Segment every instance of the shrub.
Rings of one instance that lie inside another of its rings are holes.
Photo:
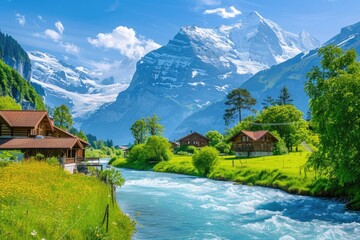
[[[183,156],[189,155],[189,153],[185,151],[179,151],[175,154]]]
[[[194,146],[187,146],[186,151],[189,153],[194,154],[199,150]]]
[[[36,160],[41,160],[45,159],[45,156],[43,154],[39,153],[37,153],[35,157]]]
[[[157,161],[155,162],[165,161],[169,160],[172,156],[171,145],[166,138],[158,136],[150,136],[147,141],[144,147],[143,155],[144,155],[147,161]]]
[[[231,143],[219,142],[221,143],[216,144],[215,148],[221,153],[225,154],[229,154],[231,151]]]
[[[130,151],[127,158],[127,162],[130,163],[140,161],[145,161],[144,152],[143,154],[144,150],[145,144],[140,144],[133,146],[133,147]]]
[[[210,173],[210,170],[214,167],[218,160],[218,157],[219,153],[215,148],[206,146],[202,148],[197,152],[195,154],[192,158],[193,164],[200,174],[206,176]]]
[[[59,160],[55,157],[50,157],[52,158],[47,158],[46,161],[49,165],[59,165]]]
[[[283,139],[279,137],[277,137],[278,140],[279,141],[274,144],[273,155],[279,155],[288,154],[288,150],[285,143]]]

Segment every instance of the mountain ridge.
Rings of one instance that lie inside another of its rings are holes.
[[[300,38],[299,34],[291,34],[284,31],[269,20],[265,20],[257,13],[253,16],[255,20],[242,20],[242,26],[239,22],[231,26],[224,26],[214,29],[203,28],[195,26],[182,27],[178,33],[164,46],[145,55],[137,64],[135,73],[129,87],[119,94],[115,102],[98,110],[82,124],[82,128],[86,131],[91,132],[103,138],[109,137],[116,130],[120,133],[112,139],[118,142],[125,143],[131,141],[130,125],[137,119],[155,114],[159,115],[167,130],[166,135],[170,135],[182,120],[207,106],[224,98],[231,89],[239,86],[259,70],[265,69],[276,63],[307,49],[301,49]],[[235,34],[247,26],[252,30],[245,44],[237,45],[233,42],[238,39],[241,44],[246,40]],[[270,46],[272,41],[277,41],[280,48],[256,51],[253,46]],[[100,129],[97,125],[106,126]],[[291,40],[283,39],[291,36]],[[280,33],[282,40],[277,37]],[[271,33],[271,38],[267,36]]]
[[[306,114],[308,107],[308,97],[304,91],[304,83],[306,79],[306,73],[310,71],[312,67],[320,64],[320,59],[317,55],[318,47],[316,49],[299,54],[292,58],[284,62],[261,71],[251,77],[248,81],[241,85],[242,88],[246,88],[258,102],[255,108],[259,111],[262,107],[261,102],[268,96],[276,97],[280,94],[280,89],[285,86],[289,89],[294,105]],[[170,137],[175,138],[193,129],[197,129],[201,132],[206,130],[200,122],[205,118],[213,120],[208,124],[212,125],[212,128],[221,132],[225,132],[225,126],[222,117],[225,110],[225,98],[218,102],[195,114],[190,116],[182,122]],[[360,22],[352,25],[342,28],[340,33],[328,40],[323,46],[331,44],[335,44],[345,50],[355,48],[360,56]]]

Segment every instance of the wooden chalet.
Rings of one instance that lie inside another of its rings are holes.
[[[47,111],[23,110],[0,110],[0,150],[21,150],[24,154],[25,157],[34,156],[39,153],[43,154],[46,157],[57,157],[62,160],[63,164],[76,163],[77,161],[85,159],[85,148],[91,145],[87,142],[55,126],[53,120],[48,116]]]
[[[244,130],[239,133],[233,136],[230,140],[233,144],[232,145],[232,149],[236,152],[236,156],[241,157],[249,157],[264,156],[268,156],[273,154],[274,144],[278,141],[276,137],[272,135],[269,131],[246,131]]]
[[[200,147],[208,146],[209,144],[209,139],[202,135],[196,132],[191,132],[191,133],[182,138],[181,137],[178,141],[180,145],[180,146],[185,145],[191,146]]]

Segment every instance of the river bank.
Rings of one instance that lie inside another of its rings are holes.
[[[360,211],[360,198],[358,194],[360,191],[360,187],[356,186],[340,188],[336,186],[327,178],[318,174],[313,171],[307,170],[303,167],[307,160],[309,152],[295,152],[287,155],[262,157],[247,159],[237,159],[232,156],[224,156],[220,157],[219,163],[212,169],[207,177],[216,180],[231,181],[240,184],[252,186],[260,186],[280,189],[291,194],[320,197],[332,198],[336,198],[347,203],[347,209]],[[128,164],[125,159],[120,158],[113,162],[112,166],[140,170],[152,170],[156,172],[164,172],[182,174],[194,176],[200,176],[192,163],[191,156],[175,156],[170,160],[151,165],[143,162],[139,162]]]

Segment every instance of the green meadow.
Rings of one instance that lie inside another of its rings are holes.
[[[13,163],[4,167],[0,167],[0,239],[130,239],[135,227],[135,223],[126,215],[121,212],[116,202],[112,203],[111,198],[110,189],[107,185],[96,178],[79,174],[69,174],[57,165],[50,165],[46,162],[30,161],[26,161],[18,163]],[[108,233],[106,233],[106,228],[103,222],[104,215],[107,204],[109,204],[109,218]]]

